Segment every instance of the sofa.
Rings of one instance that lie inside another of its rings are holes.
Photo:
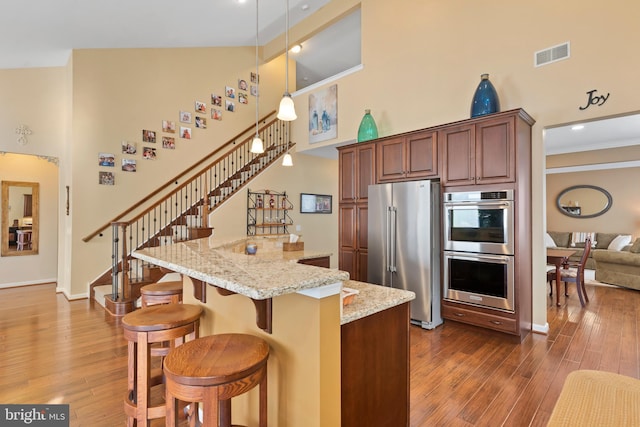
[[[624,287],[640,290],[640,238],[635,239],[633,243],[620,248],[609,248],[616,237],[628,235],[621,233],[597,233],[591,233],[595,246],[593,245],[586,263],[586,269],[595,270],[595,279],[601,282]],[[548,234],[557,248],[564,248],[576,250],[575,254],[570,257],[570,262],[580,262],[584,249],[584,243],[572,242],[575,233],[549,231]]]

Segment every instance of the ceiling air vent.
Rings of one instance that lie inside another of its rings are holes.
[[[537,67],[555,62],[566,59],[570,57],[570,44],[571,43],[568,42],[558,45],[534,53],[534,61],[535,67]]]

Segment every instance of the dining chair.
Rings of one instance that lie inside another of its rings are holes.
[[[584,272],[586,264],[591,248],[591,242],[590,238],[587,238],[582,256],[578,263],[567,263],[561,271],[561,279],[564,283],[565,289],[565,297],[568,297],[567,282],[576,283],[577,292],[582,306],[585,307],[585,301],[589,302],[585,287]],[[553,282],[556,278],[555,270],[547,272],[547,279],[550,285],[552,295],[553,289]]]

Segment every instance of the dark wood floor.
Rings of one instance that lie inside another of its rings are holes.
[[[599,286],[586,286],[591,303],[582,310],[573,291],[566,305],[557,308],[548,300],[549,335],[531,334],[519,345],[503,335],[449,321],[431,332],[411,326],[411,426],[545,426],[567,374],[575,369],[594,369],[616,372],[638,378],[640,374],[638,348],[640,292]],[[55,294],[54,284],[0,290],[0,403],[70,403],[72,426],[124,426],[123,399],[126,384],[127,352],[120,325],[101,309],[85,300],[68,302],[61,294]]]

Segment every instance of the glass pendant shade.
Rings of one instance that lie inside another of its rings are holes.
[[[263,142],[259,137],[256,133],[256,135],[252,141],[250,151],[252,153],[259,154],[264,153],[264,147]]]
[[[288,121],[292,121],[297,119],[297,117],[293,100],[290,94],[285,93],[280,103],[278,112],[277,117],[279,120]]]
[[[475,117],[498,112],[500,111],[500,105],[498,96],[495,88],[489,80],[489,74],[481,74],[481,81],[477,88],[472,101],[471,110],[471,117]]]
[[[371,114],[369,109],[367,109],[361,121],[358,131],[357,142],[362,142],[367,141],[378,138],[378,132],[376,124]]]
[[[287,152],[283,158],[282,165],[283,166],[293,166],[292,156]]]

